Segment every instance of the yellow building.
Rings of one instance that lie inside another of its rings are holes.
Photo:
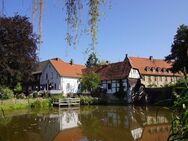
[[[174,73],[169,69],[172,67],[172,63],[168,63],[164,60],[160,59],[153,59],[153,58],[151,55],[149,58],[131,57],[126,57],[125,60],[129,61],[130,65],[134,68],[138,69],[142,77],[141,79],[141,83],[145,85],[145,87],[160,87],[171,84],[176,83],[178,79],[179,79],[182,77],[182,73]]]

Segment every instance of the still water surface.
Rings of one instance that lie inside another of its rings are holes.
[[[9,113],[5,112],[5,118],[0,114],[0,141],[166,141],[169,134],[170,130],[171,113],[166,109],[161,108],[157,107],[145,107],[123,106],[83,106],[85,107],[73,108],[66,108],[46,110],[24,111],[14,111]]]

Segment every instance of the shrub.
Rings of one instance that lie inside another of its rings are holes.
[[[40,108],[51,107],[51,101],[49,99],[41,100],[43,99],[39,100],[39,99],[35,101],[30,104],[30,107],[33,108]]]
[[[36,91],[32,93],[33,98],[37,98],[38,96],[38,91],[37,93]]]
[[[173,105],[173,117],[171,130],[171,134],[168,139],[168,141],[186,141],[188,138],[188,104],[188,81],[186,77],[182,80],[178,81],[178,82],[174,87],[174,94],[176,98]]]
[[[17,94],[16,97],[18,99],[25,99],[26,97],[24,93],[20,93],[22,94]]]
[[[99,103],[98,102],[98,98],[89,96],[81,96],[80,99],[80,103],[83,105],[91,105]]]
[[[22,91],[22,87],[21,83],[17,83],[14,89],[14,91],[16,94],[20,94]]]
[[[14,97],[14,93],[13,92],[10,88],[3,86],[4,87],[0,87],[1,100],[2,99],[9,99]]]

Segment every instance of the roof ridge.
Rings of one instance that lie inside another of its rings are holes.
[[[149,56],[148,58],[146,57],[139,57],[131,56],[127,58],[134,58],[141,59],[145,59],[150,60]],[[164,59],[156,58],[152,58],[152,60],[156,60],[165,61],[165,57]]]

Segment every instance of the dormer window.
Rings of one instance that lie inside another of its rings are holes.
[[[168,72],[166,73],[171,73],[170,69],[165,70]]]
[[[164,68],[161,69],[162,72],[166,72],[166,69]]]
[[[160,72],[162,70],[160,69],[162,68],[158,67],[156,69],[157,72]]]
[[[155,68],[153,67],[152,66],[150,70],[153,72],[155,71]]]
[[[150,67],[146,66],[148,67],[145,67],[145,71],[150,71],[151,70]]]

